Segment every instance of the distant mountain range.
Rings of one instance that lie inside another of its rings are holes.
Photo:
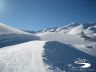
[[[50,28],[39,31],[41,32],[59,32],[71,34],[79,34],[83,31],[87,34],[95,34],[96,32],[96,22],[91,22],[89,23],[82,24],[76,23],[72,23],[66,26],[60,27]]]

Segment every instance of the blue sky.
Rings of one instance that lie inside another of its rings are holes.
[[[20,29],[33,30],[39,30],[51,27],[63,26],[72,22],[83,23],[96,21],[96,0],[0,0],[0,22],[7,24]]]

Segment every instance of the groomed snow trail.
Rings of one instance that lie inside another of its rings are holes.
[[[45,68],[42,57],[42,54],[44,50],[43,51],[43,47],[45,43],[45,41],[31,41],[29,42],[20,44],[12,46],[2,48],[1,50],[0,48],[0,72],[48,72],[46,70],[48,69],[46,68]]]

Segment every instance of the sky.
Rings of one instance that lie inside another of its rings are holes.
[[[92,22],[96,22],[96,0],[0,0],[0,22],[3,23],[10,25],[19,29],[32,30],[38,30],[55,27],[59,27],[72,23],[70,22],[83,23]]]

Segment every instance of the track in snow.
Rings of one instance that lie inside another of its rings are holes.
[[[43,44],[46,42],[42,41],[31,41],[33,42],[29,42],[17,45],[6,47],[5,47],[1,49],[0,50],[0,72],[45,72],[45,69],[47,68],[44,68],[43,61],[42,62]]]

